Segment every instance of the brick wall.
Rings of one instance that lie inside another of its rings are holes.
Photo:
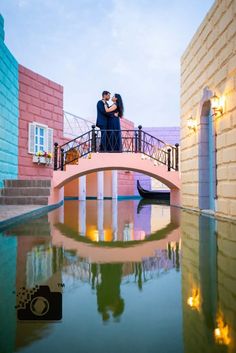
[[[46,166],[33,163],[32,159],[33,155],[28,153],[28,142],[29,134],[28,130],[30,122],[35,122],[46,125],[53,130],[53,141],[61,144],[65,142],[63,135],[63,87],[56,83],[20,65],[19,66],[19,108],[20,112],[19,121],[19,178],[23,179],[34,178],[50,178],[52,175],[53,166]]]
[[[199,135],[204,104],[209,100],[210,95],[204,95],[204,91],[215,92],[219,96],[225,98],[225,110],[223,116],[213,119],[214,131],[216,135],[216,174],[217,186],[216,193],[217,197],[215,203],[216,215],[236,218],[236,0],[217,0],[209,11],[182,57],[181,62],[181,168],[182,190],[181,200],[184,207],[199,209]],[[197,120],[197,128],[196,132],[190,131],[187,126],[187,118],[192,115]]]
[[[4,21],[2,16],[0,14],[0,187],[3,187],[3,179],[13,179],[17,178],[18,172],[18,117],[19,113],[18,106],[18,63],[8,49],[4,42]]]

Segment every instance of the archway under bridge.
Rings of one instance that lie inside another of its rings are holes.
[[[90,173],[108,170],[128,170],[145,174],[158,180],[166,185],[170,190],[170,204],[174,206],[180,206],[180,201],[179,197],[180,193],[180,176],[178,171],[174,170],[168,171],[165,165],[160,165],[162,164],[155,165],[151,159],[143,159],[142,153],[91,153],[90,158],[80,158],[78,164],[69,164],[64,167],[64,170],[54,170],[53,175],[51,193],[49,200],[49,204],[54,204],[59,202],[64,199],[63,188],[65,184],[77,178]]]

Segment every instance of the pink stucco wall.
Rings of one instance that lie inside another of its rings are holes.
[[[32,162],[32,154],[28,154],[28,130],[30,122],[35,122],[47,125],[48,127],[53,129],[53,140],[61,144],[65,142],[63,138],[63,87],[60,85],[24,67],[19,64],[19,162],[19,179],[39,178],[48,178],[52,177],[53,168],[50,166],[39,165]]]

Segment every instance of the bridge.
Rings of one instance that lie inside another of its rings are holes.
[[[179,144],[170,145],[146,132],[142,130],[142,125],[138,126],[138,129],[130,130],[97,130],[93,124],[92,129],[70,141],[60,146],[56,142],[54,145],[54,170],[53,174],[51,195],[49,199],[49,204],[57,203],[63,199],[63,186],[74,179],[93,172],[97,172],[107,170],[127,170],[139,172],[150,176],[162,182],[170,188],[170,201],[171,205],[179,205],[179,192],[180,188],[179,165]]]

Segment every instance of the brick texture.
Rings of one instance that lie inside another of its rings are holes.
[[[3,187],[3,179],[12,179],[17,178],[18,174],[18,118],[19,114],[18,97],[18,63],[8,49],[4,42],[4,22],[2,16],[0,16],[0,187]]]
[[[50,178],[52,175],[53,166],[36,165],[32,160],[32,154],[28,154],[28,127],[30,122],[35,122],[47,125],[48,127],[53,129],[53,134],[54,142],[57,142],[62,145],[65,141],[63,137],[63,87],[60,85],[20,65],[19,66],[19,107],[20,111],[19,124],[19,178],[24,179],[34,178],[38,179],[45,178]]]
[[[236,152],[236,39],[236,0],[216,0],[212,7],[206,16],[184,53],[181,60],[181,166],[182,188],[182,206],[198,209],[198,191],[199,185],[198,176],[198,157],[199,129],[203,91],[205,87],[207,87],[225,100],[224,114],[214,120],[214,127],[216,135],[216,159],[217,171],[216,175],[217,183],[217,190],[216,209],[217,215],[236,218],[236,210],[234,204],[235,196],[233,192],[236,187],[235,174]],[[187,118],[192,115],[197,121],[197,131],[195,132],[189,130],[187,126]]]

